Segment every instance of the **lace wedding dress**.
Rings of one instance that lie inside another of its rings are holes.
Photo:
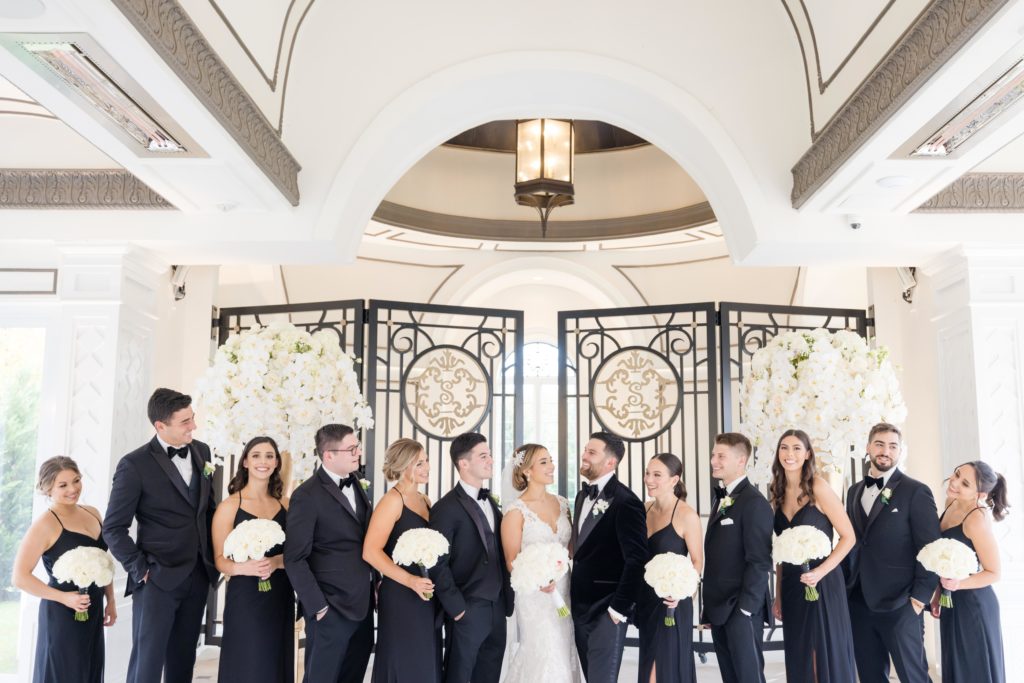
[[[572,617],[559,618],[550,594],[537,591],[524,595],[516,593],[514,614],[515,628],[510,630],[510,639],[508,667],[503,683],[576,683],[581,680],[573,633]],[[508,510],[517,509],[523,516],[522,548],[532,544],[555,542],[567,547],[571,536],[571,523],[568,512],[568,501],[559,496],[560,513],[555,530],[519,499],[508,504]],[[566,604],[569,604],[569,573],[557,582],[556,587]]]

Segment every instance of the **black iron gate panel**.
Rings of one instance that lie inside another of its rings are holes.
[[[425,446],[431,464],[431,478],[426,492],[433,501],[450,489],[455,479],[448,451],[449,442],[458,434],[476,430],[487,436],[494,458],[494,476],[499,478],[505,459],[523,436],[522,384],[523,380],[522,350],[524,343],[523,312],[517,311],[370,300],[368,315],[367,397],[376,421],[364,447],[367,476],[375,477],[374,484],[378,497],[386,488],[379,471],[387,445],[401,437],[415,438]]]

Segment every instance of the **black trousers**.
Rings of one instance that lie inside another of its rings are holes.
[[[598,682],[615,683],[618,679],[627,628],[627,622],[614,623],[607,610],[603,610],[589,621],[574,620],[574,635],[584,677],[590,683]]]
[[[747,617],[737,606],[724,625],[712,625],[711,630],[712,639],[722,678],[724,683],[751,683],[758,681],[765,683],[763,650],[763,615],[760,610]]]
[[[464,616],[457,622],[447,617],[445,621],[444,683],[498,683],[501,671],[506,642],[506,622],[503,599],[500,595],[496,602],[474,599],[468,599]]]
[[[192,679],[198,641],[210,586],[203,562],[197,562],[196,567],[186,580],[172,590],[165,590],[150,582],[140,585],[132,594],[132,648],[128,668],[127,683],[160,683],[162,674],[164,683],[190,683]]]
[[[909,601],[902,607],[890,612],[874,612],[867,607],[859,590],[854,590],[849,597],[849,606],[856,664],[860,683],[885,683],[889,681],[890,655],[901,683],[930,683],[923,638],[924,634],[923,615],[916,614]]]
[[[306,640],[304,666],[304,682],[309,683],[363,683],[373,644],[373,612],[371,608],[364,620],[356,621],[345,618],[332,607],[328,607],[326,614],[318,621],[315,616],[306,618],[305,623]]]

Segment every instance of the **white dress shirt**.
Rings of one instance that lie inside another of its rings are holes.
[[[576,522],[580,531],[582,530],[583,524],[592,510],[597,498],[591,499],[585,498],[581,509],[579,518]],[[592,482],[587,479],[587,483],[598,486],[598,497],[603,493],[603,489],[614,474],[614,470]],[[606,610],[615,620],[621,623],[626,623],[628,619],[610,607]]]
[[[882,491],[875,486],[865,486],[861,499],[861,503],[865,513],[869,515],[875,501]],[[883,489],[888,487],[888,483],[896,468],[894,467],[882,474],[883,482]]]
[[[187,488],[190,486],[193,473],[193,466],[190,446],[186,444],[184,447],[188,448],[188,453],[185,458],[177,457],[170,458],[173,465],[181,475]],[[165,455],[171,446],[165,442],[157,435],[158,442],[164,450]]]
[[[353,486],[347,486],[340,490],[352,507],[353,512],[357,510],[354,489],[353,491]],[[340,482],[343,477],[334,473],[325,467],[323,467],[324,472],[326,473],[335,485],[340,487]],[[346,479],[349,475],[345,475]]]
[[[495,532],[495,523],[493,510],[489,500],[480,500],[477,498],[480,488],[470,485],[460,478],[459,484],[466,493],[477,503],[478,507],[482,510],[491,532]]]

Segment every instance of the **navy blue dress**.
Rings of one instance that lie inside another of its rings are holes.
[[[852,683],[857,680],[850,618],[847,600],[846,582],[841,567],[836,567],[817,583],[819,601],[805,600],[805,586],[800,580],[804,568],[794,565],[782,564],[781,598],[786,674],[787,683]],[[775,511],[774,528],[776,535],[791,527],[803,525],[813,526],[833,539],[833,528],[826,515],[814,505],[807,504],[797,511],[792,520],[787,519],[781,508]],[[823,562],[825,558],[809,563],[812,569]]]
[[[103,634],[104,588],[91,585],[88,592],[91,601],[87,621],[76,621],[74,610],[52,600],[41,600],[39,607],[39,622],[33,678],[33,683],[102,683],[104,668],[104,638]],[[62,529],[60,536],[42,555],[43,566],[50,578],[48,585],[59,590],[77,592],[77,587],[71,583],[60,583],[52,575],[54,563],[66,552],[81,546],[95,547],[108,550],[103,538],[95,539],[85,534],[65,529],[58,516],[53,513]]]
[[[999,603],[992,586],[982,588],[957,590],[952,593],[953,607],[942,609],[940,614],[941,670],[943,683],[1005,683],[1006,679],[1000,619]],[[959,524],[941,532],[942,538],[951,538],[966,544],[974,550],[973,544],[963,531],[965,517]]]
[[[437,598],[425,601],[414,591],[384,576],[380,585],[378,605],[378,633],[372,673],[372,683],[438,683],[441,679],[440,639],[437,618]],[[383,551],[390,557],[400,536],[407,530],[429,527],[428,521],[404,505],[401,514],[393,528]],[[420,567],[403,567],[412,574],[421,575]]]
[[[650,683],[651,667],[655,667],[656,683],[694,683],[696,679],[695,663],[693,652],[693,597],[680,600],[675,610],[675,626],[666,626],[664,622],[667,607],[646,582],[642,588],[638,606],[639,650],[639,683]],[[688,556],[688,549],[685,541],[676,531],[672,523],[678,504],[678,499],[668,525],[649,536],[648,547],[650,556],[668,552]]]
[[[227,582],[218,681],[243,681],[257,683],[292,683],[294,679],[294,642],[295,602],[293,589],[284,569],[277,569],[270,575],[271,590],[263,593],[258,590],[259,576],[233,576]],[[245,521],[258,518],[239,507],[235,517],[233,528]],[[287,532],[287,513],[283,505],[273,519]],[[283,552],[283,545],[276,545],[268,551],[266,557],[278,556]]]

